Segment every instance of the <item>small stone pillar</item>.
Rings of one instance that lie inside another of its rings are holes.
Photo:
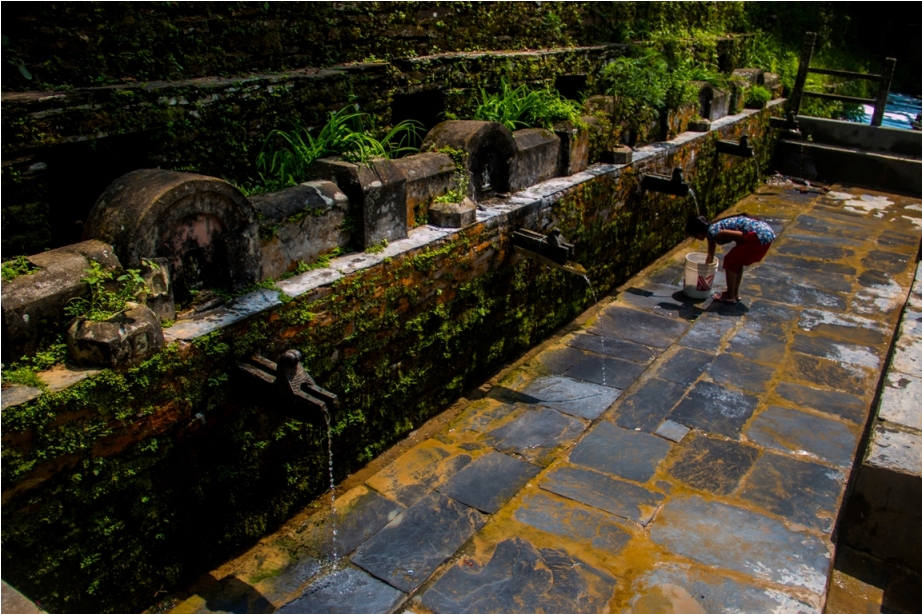
[[[94,321],[78,318],[67,331],[66,340],[72,357],[80,366],[95,366],[113,368],[136,366],[157,353],[164,347],[164,339],[160,321],[148,307],[135,303],[128,303],[126,310],[107,321]]]
[[[558,159],[557,176],[570,176],[588,168],[589,143],[588,130],[582,130],[568,121],[562,121],[554,124],[554,132],[560,140]]]
[[[559,151],[561,140],[555,133],[543,128],[531,128],[515,131],[513,135],[517,148],[510,180],[510,191],[515,192],[557,176],[559,160]]]
[[[316,160],[309,171],[312,177],[333,182],[346,194],[352,204],[351,210],[355,212],[358,224],[357,237],[362,248],[367,248],[385,241],[392,241],[407,238],[407,180],[399,168],[392,160],[379,159],[357,164],[333,158]]]
[[[476,222],[476,205],[469,198],[465,198],[459,203],[439,203],[431,205],[429,209],[429,224],[439,227],[448,228],[462,228]]]

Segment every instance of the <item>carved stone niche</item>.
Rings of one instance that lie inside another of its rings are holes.
[[[557,176],[559,149],[562,141],[554,132],[541,128],[530,128],[517,131],[513,133],[517,148],[510,185],[511,191],[515,192]]]
[[[589,150],[589,135],[588,130],[582,130],[568,121],[561,121],[554,124],[554,132],[560,140],[558,153],[557,176],[566,177],[583,171],[588,168]]]
[[[347,247],[352,234],[341,229],[350,213],[350,202],[347,196],[331,181],[312,181],[270,193],[254,196],[249,200],[259,213],[260,225],[262,265],[261,279],[276,278],[296,268],[299,261],[309,264],[315,262],[318,257],[339,247]]]
[[[464,163],[465,169],[469,175],[468,196],[475,202],[483,201],[497,194],[510,192],[510,177],[516,152],[516,145],[512,133],[501,123],[469,120],[450,120],[436,125],[426,136],[420,150],[424,152],[438,150],[447,147],[463,151],[467,154]]]
[[[699,88],[698,97],[699,115],[704,119],[710,121],[714,121],[723,117],[727,116],[730,110],[730,97],[729,93],[722,91],[703,81],[693,81]]]
[[[43,339],[59,333],[69,319],[64,312],[66,305],[73,299],[86,295],[89,290],[88,284],[82,281],[92,261],[98,262],[105,270],[116,271],[122,269],[110,245],[94,240],[71,245],[30,256],[27,260],[38,269],[31,274],[23,275],[2,284],[2,353],[4,362],[12,361],[35,352]]]
[[[393,160],[393,164],[406,176],[406,202],[408,225],[413,228],[422,222],[417,217],[427,213],[426,209],[434,198],[445,194],[451,190],[457,188],[459,174],[450,156],[440,153],[431,152],[412,155]]]
[[[348,197],[358,225],[355,241],[361,248],[367,248],[385,241],[393,241],[406,238],[408,233],[407,216],[407,179],[393,161],[386,159],[376,159],[366,163],[357,164],[334,158],[324,158],[316,161],[308,171],[312,178],[333,182]]]
[[[97,238],[111,243],[125,268],[141,268],[141,258],[164,258],[168,260],[175,296],[183,301],[192,291],[207,287],[241,289],[259,280],[260,268],[260,244],[255,211],[248,199],[236,188],[224,180],[201,175],[157,169],[145,169],[129,173],[114,181],[106,190],[91,210],[84,231],[85,238]]]

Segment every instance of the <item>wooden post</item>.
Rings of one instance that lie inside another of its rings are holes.
[[[815,43],[817,34],[814,32],[807,32],[804,40],[797,74],[793,90],[788,103],[788,113],[798,115],[803,97],[803,92],[805,85]]]
[[[886,58],[880,78],[878,91],[875,103],[875,108],[871,123],[872,126],[881,126],[887,103],[892,77],[895,70],[896,58]]]

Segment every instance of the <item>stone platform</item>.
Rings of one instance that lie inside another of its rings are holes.
[[[763,263],[745,272],[738,306],[686,299],[681,291],[684,255],[703,246],[686,244],[665,257],[466,400],[419,441],[337,496],[334,506],[306,511],[250,550],[202,578],[184,594],[169,598],[152,611],[193,612],[483,613],[496,612],[823,612],[833,567],[836,524],[899,318],[913,281],[922,230],[922,200],[839,186],[826,194],[787,185],[767,186],[735,207],[771,222],[779,236]]]

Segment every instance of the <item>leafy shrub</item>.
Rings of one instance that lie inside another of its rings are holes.
[[[257,168],[261,184],[249,191],[271,191],[298,184],[306,179],[308,168],[317,160],[325,156],[339,155],[349,162],[366,163],[373,158],[392,158],[419,150],[410,143],[420,141],[421,123],[408,120],[399,123],[379,139],[372,134],[374,123],[370,115],[349,106],[331,113],[328,122],[314,135],[304,125],[295,125],[291,131],[277,129],[270,132],[257,159]]]
[[[124,311],[128,302],[136,299],[146,292],[147,288],[145,280],[140,276],[140,270],[130,269],[124,274],[116,278],[113,283],[114,272],[104,269],[97,261],[90,261],[90,268],[86,270],[86,276],[81,280],[89,285],[90,289],[88,297],[80,297],[73,299],[65,308],[65,313],[70,316],[81,317],[94,321],[105,321]],[[114,285],[116,290],[109,289]]]
[[[24,256],[19,256],[2,263],[2,279],[5,281],[11,281],[22,275],[27,275],[35,272],[39,268],[34,265]]]
[[[502,79],[499,91],[492,94],[481,88],[481,100],[473,115],[473,120],[501,122],[510,130],[532,127],[551,128],[556,121],[566,120],[580,126],[581,107],[574,101],[565,99],[558,93],[547,88],[531,89],[526,84],[513,88],[506,79]]]
[[[746,105],[761,105],[771,100],[772,96],[771,92],[762,86],[757,85],[747,89],[746,93],[745,102]]]

